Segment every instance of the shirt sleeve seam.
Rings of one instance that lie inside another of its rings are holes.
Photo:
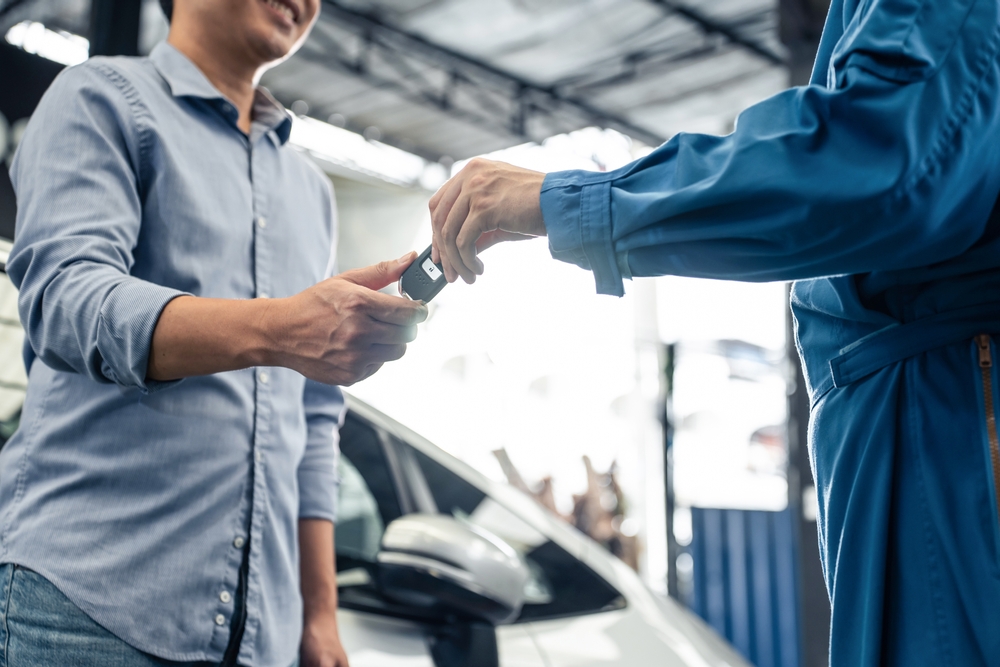
[[[150,163],[148,157],[151,151],[152,141],[148,128],[152,117],[147,106],[143,102],[139,93],[132,82],[122,72],[106,63],[93,63],[92,68],[110,82],[120,93],[128,106],[130,112],[138,147],[137,183],[141,195],[144,189],[146,165]]]

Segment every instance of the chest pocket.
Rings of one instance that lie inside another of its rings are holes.
[[[979,0],[867,0],[862,2],[834,51],[831,61],[831,82],[838,82],[848,68],[857,67],[868,71],[882,78],[903,83],[915,82],[927,79],[939,68],[955,44],[972,8]]]

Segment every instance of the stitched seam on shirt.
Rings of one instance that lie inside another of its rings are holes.
[[[941,591],[943,585],[939,571],[941,566],[935,548],[934,533],[932,529],[925,482],[922,469],[918,462],[915,472],[917,482],[921,512],[921,520],[928,563],[928,577],[931,595],[936,603],[933,610],[934,620],[934,633],[944,661],[942,667],[954,665],[953,652],[949,640],[950,636],[944,611],[943,598]],[[906,389],[906,410],[908,414],[907,425],[910,431],[907,435],[908,442],[913,446],[922,441],[916,420],[919,413],[915,398],[918,394],[915,384],[915,370],[912,364],[904,364],[903,372]]]
[[[3,655],[3,667],[7,667],[8,663],[8,655],[9,639],[10,635],[8,618],[10,609],[10,602],[12,591],[14,568],[14,564],[8,564],[10,572],[6,582],[4,600],[3,620],[4,632]]]
[[[954,147],[954,139],[964,125],[973,108],[973,101],[981,90],[985,82],[985,71],[997,57],[1000,44],[1000,27],[996,27],[989,45],[983,49],[978,60],[976,69],[972,72],[975,83],[964,91],[955,106],[955,113],[951,115],[945,123],[933,148],[922,162],[922,167],[890,194],[885,202],[880,208],[887,209],[905,198],[906,194],[915,189],[928,178],[935,168],[941,164],[946,153]]]
[[[122,73],[106,64],[102,63],[93,64],[93,69],[104,75],[122,94],[132,113],[134,127],[138,141],[138,160],[136,177],[137,185],[141,195],[143,188],[143,179],[144,165],[148,162],[147,158],[151,147],[151,140],[148,129],[152,116],[135,87]]]
[[[16,483],[15,492],[3,531],[2,538],[5,554],[6,556],[8,537],[14,514],[23,497],[26,482],[25,481],[29,455],[35,443],[36,438],[51,395],[55,383],[49,383],[38,413],[31,427],[31,437],[26,437],[24,450],[20,459]]]

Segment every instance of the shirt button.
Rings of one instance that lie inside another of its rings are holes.
[[[265,371],[261,371],[259,374],[259,379],[262,384],[267,384],[269,381],[269,374]]]
[[[223,614],[217,614],[214,619],[216,624],[216,625],[221,626],[225,624],[225,618]]]
[[[259,450],[255,452],[255,459],[258,463],[262,461],[262,454]]]
[[[269,296],[266,292],[262,292],[259,294],[259,298],[263,299],[267,299],[270,297]]]
[[[229,603],[231,600],[231,596],[229,592],[227,591],[222,591],[220,594],[220,598],[221,602],[225,603]]]
[[[267,225],[267,221],[265,217],[262,216],[257,218],[257,223],[259,227],[259,228],[264,229]]]
[[[237,536],[233,541],[233,546],[238,549],[242,548],[246,542],[242,536]]]

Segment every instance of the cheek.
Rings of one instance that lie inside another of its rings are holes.
[[[305,0],[303,8],[304,14],[308,20],[304,22],[305,27],[303,33],[303,34],[307,34],[314,24],[318,17],[320,12],[320,5],[318,1],[314,0]]]

